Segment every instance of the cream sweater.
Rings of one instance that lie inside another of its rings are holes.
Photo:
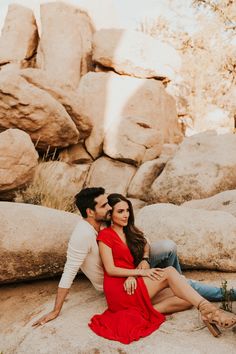
[[[97,231],[85,220],[80,220],[74,230],[71,236],[68,246],[67,255],[67,259],[61,279],[59,285],[60,288],[70,288],[75,277],[79,269],[81,269],[85,275],[89,278],[95,288],[99,291],[103,291],[103,278],[104,274],[102,265],[101,260],[99,255],[99,251],[96,239],[97,235]]]

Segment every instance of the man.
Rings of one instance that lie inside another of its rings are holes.
[[[110,212],[111,208],[108,203],[104,188],[100,187],[98,188],[86,188],[81,190],[75,197],[77,206],[83,218],[81,221],[79,221],[72,234],[68,246],[67,255],[67,259],[61,279],[59,283],[54,309],[33,323],[33,326],[38,326],[54,319],[59,315],[67,295],[74,279],[79,269],[88,277],[95,288],[99,291],[103,291],[103,269],[96,240],[97,235],[103,222],[110,220],[111,216]],[[145,248],[145,253],[143,258],[138,267],[143,269],[158,267],[174,266],[181,274],[181,269],[177,255],[175,243],[170,240],[165,240],[152,243],[149,251],[149,246]],[[222,294],[220,288],[210,286],[189,280],[191,286],[207,299],[218,301],[222,299]],[[130,288],[125,291],[129,292]]]

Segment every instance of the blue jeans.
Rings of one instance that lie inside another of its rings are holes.
[[[150,248],[150,264],[151,268],[159,267],[164,268],[169,266],[173,266],[181,275],[182,273],[181,268],[177,254],[177,246],[173,241],[169,240],[162,240],[151,243]],[[194,289],[202,296],[206,299],[210,301],[221,301],[223,298],[222,288],[210,285],[194,280],[189,279],[187,280],[193,289]],[[236,289],[233,289],[232,300],[236,302]]]

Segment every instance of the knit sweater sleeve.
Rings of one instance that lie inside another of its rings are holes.
[[[60,288],[70,288],[76,275],[84,261],[90,251],[91,247],[91,233],[93,233],[89,227],[83,222],[79,222],[76,227],[72,234],[68,245],[67,254],[67,260],[65,264],[64,269],[59,285]]]

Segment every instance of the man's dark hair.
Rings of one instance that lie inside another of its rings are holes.
[[[75,197],[75,203],[81,214],[84,218],[87,218],[87,213],[86,209],[89,208],[93,210],[95,210],[96,203],[95,199],[99,196],[105,194],[105,189],[102,187],[94,187],[92,188],[85,188],[80,191]]]

